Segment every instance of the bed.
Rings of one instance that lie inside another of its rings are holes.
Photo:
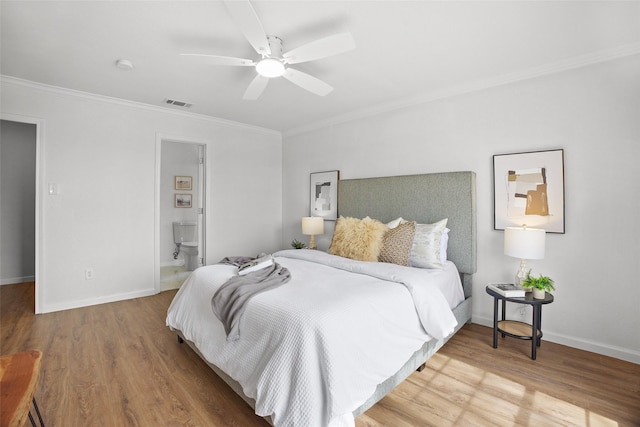
[[[257,295],[248,303],[242,319],[239,340],[228,340],[222,325],[213,314],[210,301],[217,288],[238,271],[233,265],[206,266],[194,271],[178,292],[168,311],[167,323],[226,383],[261,415],[276,426],[353,426],[355,418],[377,402],[414,371],[419,368],[456,332],[471,319],[471,282],[476,269],[476,220],[475,175],[472,171],[345,180],[338,184],[338,207],[340,216],[361,219],[367,216],[389,224],[401,217],[422,224],[432,224],[446,218],[448,230],[447,259],[440,268],[422,269],[389,263],[360,261],[313,250],[284,250],[274,254],[276,262],[291,272],[291,281],[277,288]]]

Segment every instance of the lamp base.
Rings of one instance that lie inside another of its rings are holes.
[[[311,249],[317,249],[314,235],[310,235],[310,239],[308,248]]]
[[[526,266],[526,261],[525,259],[521,259],[520,267],[518,271],[517,272],[515,279],[515,284],[519,286],[521,286],[522,283],[526,278],[530,271],[531,270],[527,271]]]

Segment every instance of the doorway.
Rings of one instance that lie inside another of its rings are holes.
[[[2,273],[0,285],[8,285],[22,283],[33,283],[35,296],[31,308],[36,313],[41,313],[41,298],[39,297],[42,285],[39,280],[40,242],[41,207],[39,185],[39,166],[41,120],[1,113],[0,118],[0,132],[1,136],[0,151],[0,181],[1,185],[0,192],[0,234],[2,235],[0,251],[1,264],[0,269]]]
[[[179,288],[192,270],[204,264],[206,247],[205,243],[206,169],[206,144],[175,138],[160,138],[159,203],[157,207],[159,211],[158,231],[159,235],[159,281],[157,290],[162,291]],[[196,247],[178,244],[174,238],[174,223],[186,225],[195,231]]]

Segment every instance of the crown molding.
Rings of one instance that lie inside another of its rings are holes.
[[[572,57],[524,70],[497,76],[457,86],[442,89],[371,106],[366,108],[355,110],[351,112],[283,131],[283,138],[289,137],[327,127],[390,112],[447,98],[540,77],[550,75],[635,55],[640,54],[640,42],[636,42],[609,49]]]
[[[85,92],[46,84],[23,79],[11,76],[0,74],[0,81],[3,84],[10,84],[25,87],[57,94],[107,103],[115,105],[168,114],[206,121],[220,125],[238,128],[271,135],[282,136],[282,133],[276,130],[270,129],[197,113],[175,110],[149,104]]]

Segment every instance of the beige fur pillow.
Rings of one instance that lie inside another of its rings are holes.
[[[337,220],[329,252],[331,254],[362,261],[378,261],[378,257],[382,247],[384,234],[389,229],[386,225],[374,219],[368,218],[360,219],[348,217],[342,217]]]

